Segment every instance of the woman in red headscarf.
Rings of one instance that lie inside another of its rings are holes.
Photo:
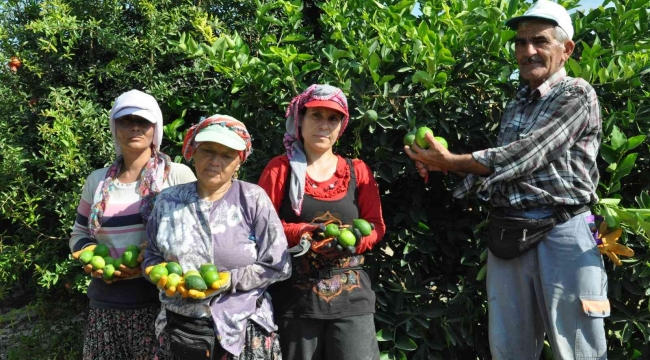
[[[364,259],[363,253],[371,249],[382,237],[385,231],[378,188],[369,167],[362,160],[345,158],[334,153],[333,146],[347,126],[349,117],[346,97],[339,88],[327,85],[312,85],[305,92],[293,99],[288,108],[284,142],[287,153],[271,160],[260,177],[259,185],[267,191],[282,221],[289,246],[296,246],[302,238],[312,242],[309,251],[297,261],[290,279],[274,285],[271,290],[283,356],[288,359],[335,359],[340,360],[379,359],[379,354],[374,325],[375,295],[371,288],[369,277],[363,269]],[[375,227],[368,236],[362,236],[357,230],[354,244],[343,247],[331,241],[316,241],[325,223],[350,224],[359,217],[366,220]]]

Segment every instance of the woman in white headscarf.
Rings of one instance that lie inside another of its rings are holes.
[[[98,244],[106,245],[112,258],[121,258],[126,250],[146,244],[145,224],[150,216],[154,199],[161,190],[170,186],[195,181],[195,176],[189,167],[172,162],[169,156],[159,151],[163,133],[162,114],[157,102],[152,96],[137,90],[132,90],[121,95],[115,100],[110,115],[110,127],[117,156],[110,167],[96,170],[88,176],[83,188],[69,244],[73,257],[78,258],[83,250],[94,250]],[[155,341],[154,322],[160,308],[159,290],[141,276],[137,262],[135,266],[117,265],[112,279],[106,281],[102,270],[93,271],[89,263],[83,269],[93,277],[87,292],[90,302],[84,341],[83,359],[111,358],[116,359],[148,359],[152,357]]]

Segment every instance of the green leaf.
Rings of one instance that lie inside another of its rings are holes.
[[[321,64],[316,62],[309,62],[311,63],[307,63],[302,66],[301,69],[303,73],[306,73],[317,70],[321,68]]]
[[[604,215],[607,226],[611,229],[615,229],[619,227],[620,221],[617,213],[605,205],[604,210]]]
[[[599,200],[598,204],[611,205],[617,205],[620,203],[620,199],[606,198],[604,198]]]
[[[614,164],[616,163],[618,158],[617,151],[612,147],[604,143],[602,143],[600,149],[600,156],[609,164]]]
[[[333,54],[333,58],[336,60],[343,58],[354,58],[352,54],[350,52],[342,50],[335,50]]]
[[[419,70],[421,71],[416,71],[416,72],[412,77],[412,82],[415,83],[421,83],[427,87],[431,84],[433,80],[430,74],[424,71]]]
[[[638,135],[628,139],[626,148],[628,151],[633,149],[637,147],[643,143],[646,137],[646,135]]]
[[[382,329],[377,332],[376,337],[377,341],[381,342],[386,341],[392,341],[394,337],[393,336],[394,331],[392,330],[386,329]]]
[[[285,42],[290,42],[303,41],[307,39],[307,37],[301,34],[290,34],[281,39]]]
[[[385,119],[379,118],[377,121],[377,122],[382,128],[387,129],[392,129],[393,127],[393,126],[390,122]]]
[[[369,53],[374,53],[377,48],[379,44],[379,42],[378,40],[374,40],[374,41],[368,48]]]
[[[420,221],[418,221],[418,227],[426,231],[429,231],[430,229],[430,227],[424,223]]]
[[[381,86],[387,82],[388,82],[396,77],[393,75],[385,75],[378,81],[377,85],[380,86]]]
[[[606,83],[609,77],[609,73],[606,68],[600,68],[598,72],[598,75],[600,83]]]
[[[485,278],[487,270],[487,264],[484,264],[481,268],[477,274],[476,279],[478,281],[483,281]]]
[[[399,335],[395,342],[395,346],[398,348],[403,350],[410,351],[417,349],[417,344],[409,337],[405,335]]]
[[[376,7],[379,7],[381,9],[386,9],[386,6],[379,2],[375,0],[372,1],[378,6]]]
[[[283,25],[282,21],[281,21],[275,17],[271,16],[264,16],[263,19],[268,22],[273,24],[281,26]]]
[[[619,164],[618,168],[615,172],[611,182],[615,182],[620,181],[620,179],[629,174],[634,167],[636,159],[637,159],[638,153],[633,153],[627,155]]]
[[[444,85],[446,83],[447,79],[447,74],[444,72],[439,72],[435,77],[434,82],[438,84]]]
[[[616,169],[618,165],[615,161],[614,163],[612,163],[606,168],[606,172],[611,173],[613,173]]]
[[[449,49],[445,48],[443,48],[438,54],[437,59],[442,65],[453,66],[456,62],[451,53]]]
[[[506,14],[506,18],[511,18],[515,13],[517,9],[519,4],[519,0],[510,0],[508,4],[508,6]]]
[[[581,75],[582,70],[580,65],[575,59],[571,58],[570,57],[568,61],[569,63],[569,67],[572,73],[571,75],[575,77],[580,77]]]
[[[622,146],[626,144],[627,140],[625,134],[622,132],[620,130],[617,126],[613,126],[612,132],[610,136],[611,144],[612,147],[617,150]]]
[[[372,53],[369,58],[369,67],[371,70],[376,72],[379,67],[379,65],[381,62],[380,58],[379,57],[376,53]]]

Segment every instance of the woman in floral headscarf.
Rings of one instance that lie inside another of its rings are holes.
[[[97,244],[105,244],[113,258],[119,258],[129,246],[139,246],[146,243],[144,225],[150,216],[155,196],[166,187],[196,180],[188,166],[171,162],[170,157],[159,151],[162,138],[162,114],[155,99],[151,96],[137,90],[132,90],[119,96],[115,101],[109,116],[111,132],[117,157],[110,167],[97,170],[89,175],[83,188],[69,245],[75,259],[85,250],[94,250]],[[86,325],[83,359],[111,358],[116,359],[150,359],[154,343],[154,322],[160,307],[157,289],[142,277],[139,270],[133,270],[123,265],[116,269],[113,280],[103,280],[102,270],[92,271],[92,266],[88,265],[83,269],[93,277],[87,292],[91,304]]]
[[[283,355],[289,359],[332,359],[343,360],[378,359],[379,355],[374,326],[375,296],[368,276],[362,268],[364,261],[363,253],[371,249],[385,233],[378,188],[370,169],[362,160],[344,158],[333,153],[333,146],[348,125],[349,114],[346,97],[339,88],[327,85],[313,85],[289,103],[284,141],[287,153],[271,160],[260,177],[259,185],[267,191],[283,223],[289,246],[296,246],[302,238],[311,241],[310,251],[297,264],[290,280],[275,285],[272,289],[273,303],[278,324]],[[332,242],[317,241],[317,234],[322,231],[323,223],[330,222],[349,224],[356,218],[363,218],[375,226],[369,236],[363,237],[356,231],[356,244],[345,248],[331,247]]]
[[[271,284],[289,277],[291,269],[286,240],[281,223],[266,193],[259,186],[238,180],[233,176],[251,152],[251,138],[243,123],[229,116],[215,115],[190,128],[184,140],[183,153],[186,160],[193,160],[197,175],[197,182],[173,187],[160,194],[147,227],[149,242],[143,264],[146,274],[155,265],[171,261],[178,262],[186,273],[191,270],[199,270],[203,264],[214,264],[220,271],[220,280],[202,292],[184,290],[184,285],[178,287],[180,293],[161,292],[163,307],[156,323],[156,333],[160,335],[160,345],[156,353],[157,359],[207,359],[270,360],[281,359],[280,347],[272,314],[272,306],[266,288]],[[166,284],[164,279],[157,281],[160,289]]]

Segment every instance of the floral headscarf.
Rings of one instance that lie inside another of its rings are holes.
[[[200,144],[195,141],[196,135],[208,126],[223,126],[239,135],[244,141],[246,145],[246,149],[238,152],[238,153],[242,163],[246,160],[252,151],[251,143],[252,139],[245,125],[240,121],[230,116],[217,114],[200,120],[198,124],[193,125],[188,131],[184,138],[182,151],[184,158],[189,162]]]
[[[101,227],[103,215],[111,193],[114,188],[116,179],[119,175],[124,161],[120,146],[117,142],[115,127],[115,114],[122,108],[126,106],[136,106],[148,109],[154,116],[156,120],[153,141],[151,145],[152,155],[140,174],[140,184],[136,192],[141,196],[140,213],[144,224],[151,214],[155,197],[162,189],[164,183],[168,177],[171,165],[171,160],[169,156],[159,151],[162,134],[162,115],[157,103],[150,95],[142,93],[135,89],[118,97],[115,102],[109,116],[111,132],[115,146],[117,158],[108,169],[104,180],[100,182],[95,192],[88,221],[89,235],[94,238]],[[128,104],[134,97],[145,98],[145,104]]]
[[[324,101],[333,101],[342,107],[345,111],[341,125],[341,129],[338,136],[342,135],[349,121],[349,112],[347,103],[347,99],[340,88],[329,85],[314,84],[301,94],[295,97],[290,103],[287,109],[286,116],[286,132],[284,136],[284,144],[290,164],[291,168],[290,190],[289,195],[291,202],[291,207],[296,214],[300,216],[304,195],[307,162],[301,138],[300,131],[300,113],[304,108],[306,103],[317,100]]]

